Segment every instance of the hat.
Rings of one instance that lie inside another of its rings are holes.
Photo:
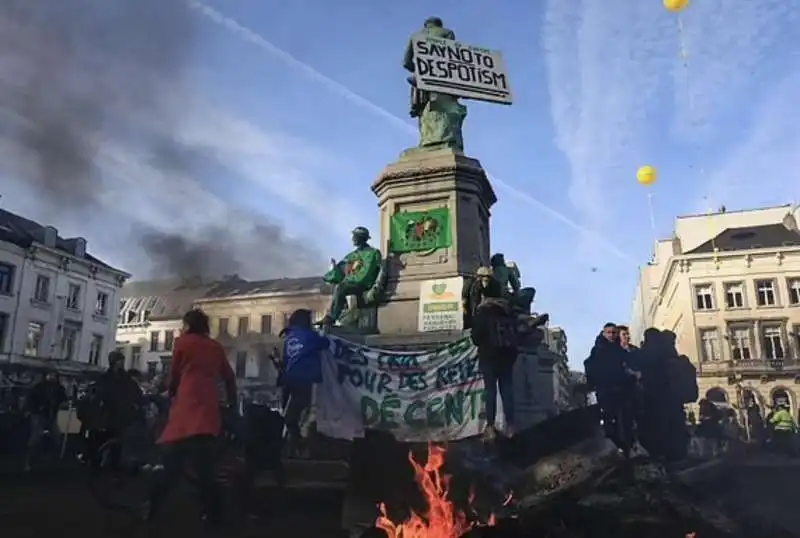
[[[489,277],[493,276],[493,274],[491,268],[483,266],[483,267],[478,268],[476,272],[476,276],[481,277]]]

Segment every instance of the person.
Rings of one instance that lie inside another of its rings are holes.
[[[773,427],[773,437],[774,447],[777,452],[786,455],[791,455],[793,451],[793,441],[796,430],[796,426],[788,405],[786,403],[780,402],[770,420]]]
[[[483,283],[483,299],[477,309],[472,323],[471,340],[477,348],[479,369],[484,380],[486,408],[486,425],[484,431],[484,440],[491,443],[496,437],[497,396],[499,391],[506,423],[506,436],[514,436],[515,416],[513,386],[513,369],[518,353],[516,322],[508,300],[502,297],[503,293],[498,287]]]
[[[286,429],[288,434],[287,445],[288,452],[300,455],[306,454],[301,429],[304,419],[312,404],[315,385],[322,382],[322,367],[320,354],[331,345],[328,339],[313,329],[311,310],[299,309],[291,314],[287,326],[281,333],[284,338],[282,379]]]
[[[622,452],[627,459],[633,446],[634,406],[632,387],[633,379],[629,373],[626,358],[627,353],[621,348],[618,341],[616,324],[610,322],[605,324],[584,364],[588,387],[596,393],[603,418],[603,423],[606,434]]]
[[[699,423],[696,430],[696,434],[700,442],[700,456],[706,456],[708,455],[715,456],[721,451],[724,434],[724,414],[714,403],[704,397],[698,402],[699,414]]]
[[[25,461],[25,470],[31,470],[33,459],[39,452],[42,439],[49,434],[54,439],[58,437],[59,429],[57,422],[57,415],[61,406],[67,399],[66,391],[59,381],[55,373],[47,372],[42,379],[32,387],[26,398],[26,410],[29,415],[30,430]]]
[[[198,309],[192,309],[183,316],[183,333],[175,341],[167,388],[172,401],[167,421],[158,443],[163,447],[163,471],[157,474],[150,490],[150,499],[144,511],[144,519],[154,519],[165,497],[181,476],[187,464],[196,475],[204,519],[210,524],[218,524],[223,522],[221,495],[216,480],[216,455],[218,439],[222,432],[222,421],[218,380],[222,379],[228,401],[237,401],[237,390],[235,376],[221,344],[210,337],[209,319],[205,313]]]
[[[502,284],[494,278],[492,269],[488,267],[479,267],[476,272],[475,278],[469,279],[465,279],[462,290],[462,312],[465,330],[471,327],[478,308],[485,297],[501,297],[503,292]]]
[[[630,331],[628,327],[624,325],[617,325],[617,332],[620,346],[624,351],[629,352],[636,352],[639,348],[631,343],[631,338]]]

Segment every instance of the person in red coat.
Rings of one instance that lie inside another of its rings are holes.
[[[154,480],[149,503],[145,514],[147,519],[152,519],[172,486],[180,479],[186,466],[190,466],[196,476],[204,516],[210,524],[222,520],[221,497],[215,478],[215,455],[222,428],[222,420],[220,407],[219,380],[224,382],[228,400],[235,402],[237,398],[235,375],[220,344],[209,336],[209,318],[202,310],[194,309],[183,316],[183,332],[174,345],[170,375],[167,385],[172,402],[167,423],[158,441],[164,452],[164,469]]]

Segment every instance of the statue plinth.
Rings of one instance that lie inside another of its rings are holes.
[[[479,266],[488,264],[490,248],[489,224],[490,208],[498,200],[480,162],[450,148],[433,151],[419,151],[407,153],[397,161],[387,166],[372,185],[372,190],[378,198],[380,213],[380,232],[382,249],[386,249],[391,236],[391,217],[400,212],[423,212],[438,208],[448,208],[451,240],[449,246],[421,252],[392,253],[383,252],[388,261],[388,280],[384,303],[378,311],[378,327],[381,333],[417,333],[420,285],[424,281],[471,275]]]

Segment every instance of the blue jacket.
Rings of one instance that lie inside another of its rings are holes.
[[[300,386],[322,382],[321,353],[329,347],[329,340],[312,329],[290,328],[285,332],[283,351],[284,368],[283,381],[285,386]]]

